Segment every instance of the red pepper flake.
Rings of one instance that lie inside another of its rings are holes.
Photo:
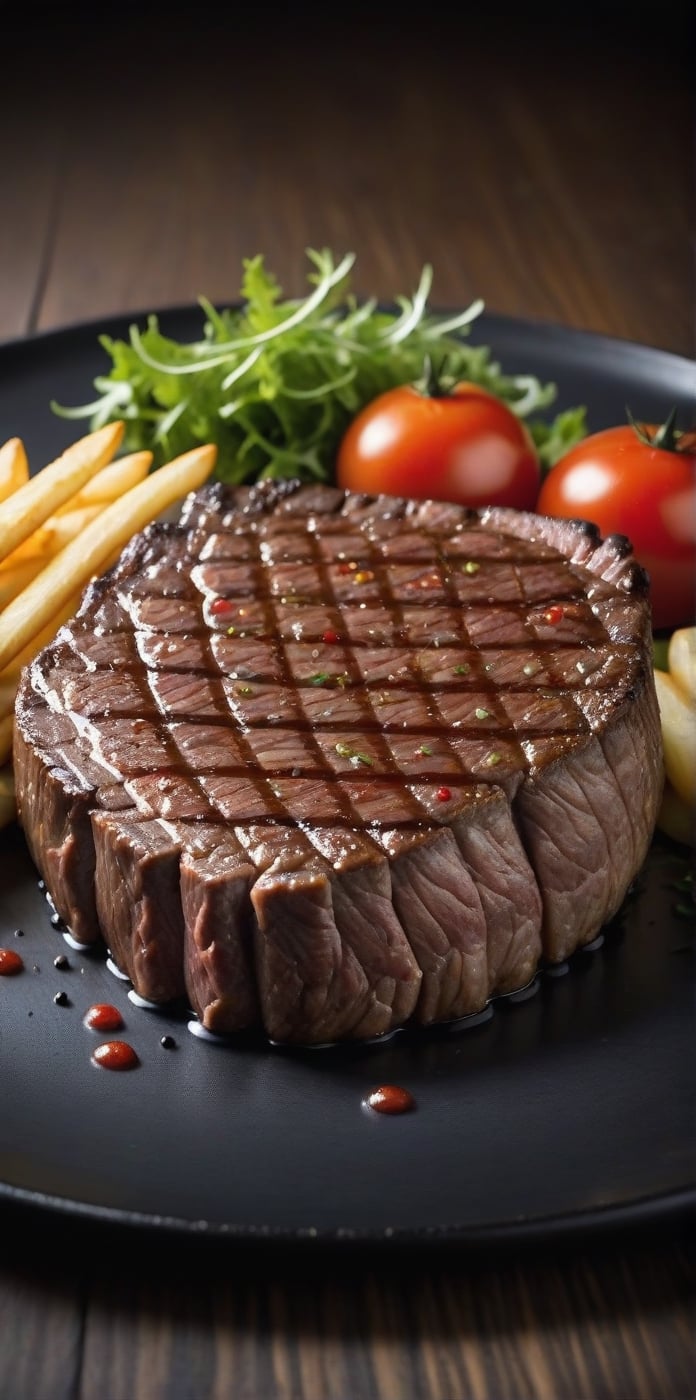
[[[22,958],[18,953],[11,949],[6,949],[2,948],[0,951],[0,976],[13,976],[18,974],[24,969],[24,962]]]
[[[441,786],[437,791],[436,796],[439,801],[445,802],[450,800],[452,796],[451,790],[445,786]]]
[[[544,620],[551,625],[556,625],[561,621],[564,615],[564,610],[562,606],[558,605],[553,605],[544,612]]]
[[[236,605],[229,600],[221,597],[216,597],[210,605],[210,611],[212,615],[223,615],[231,613],[235,611]]]
[[[432,571],[431,573],[414,578],[407,581],[407,586],[412,589],[427,590],[441,587],[442,581],[440,575]]]
[[[322,635],[322,641],[327,645],[336,645],[339,641],[339,636],[333,629],[327,628]]]
[[[357,562],[344,563],[346,562],[339,564],[337,572],[338,571],[339,575],[345,576],[356,571],[358,567]]]

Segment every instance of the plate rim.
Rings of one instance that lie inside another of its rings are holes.
[[[310,1248],[336,1244],[353,1246],[390,1248],[455,1244],[473,1248],[567,1240],[597,1231],[602,1234],[661,1222],[669,1224],[696,1218],[696,1185],[636,1197],[619,1204],[611,1203],[557,1213],[508,1218],[477,1225],[400,1226],[381,1229],[336,1226],[330,1229],[302,1226],[285,1227],[218,1222],[98,1205],[0,1182],[0,1209],[16,1204],[28,1210],[49,1211],[54,1219],[83,1221],[107,1227],[115,1225],[185,1239],[231,1240],[236,1243],[297,1244]]]
[[[529,331],[536,335],[571,341],[581,340],[588,346],[619,349],[638,358],[659,359],[667,366],[693,373],[696,366],[696,348],[694,361],[685,354],[616,334],[599,331],[586,327],[577,327],[542,317],[521,316],[490,310],[485,308],[470,324],[470,329],[482,323],[494,329]],[[34,329],[0,339],[0,353],[39,345],[72,334],[93,331],[97,344],[100,333],[108,333],[108,327],[125,321],[144,322],[148,317],[183,316],[198,314],[205,320],[204,310],[195,299],[119,311],[113,310],[83,318],[68,319],[54,326]],[[429,314],[445,316],[455,314],[458,309],[453,303],[431,303],[428,308]],[[218,300],[217,305],[226,309],[235,309],[243,304],[240,297]],[[394,304],[388,300],[379,302],[381,309],[395,310]],[[468,343],[471,337],[468,333],[464,338]]]

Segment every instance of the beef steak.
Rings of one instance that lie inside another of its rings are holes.
[[[14,757],[19,815],[32,855],[58,911],[80,942],[103,941],[140,996],[158,1004],[184,996],[206,1029],[223,1033],[258,1027],[273,1041],[310,1044],[380,1035],[406,1023],[430,1024],[480,1011],[492,997],[527,985],[542,960],[557,962],[591,939],[616,911],[643,861],[654,827],[663,782],[660,725],[653,680],[647,580],[622,536],[601,540],[593,526],[500,509],[474,511],[448,504],[349,494],[327,486],[264,483],[247,489],[208,485],[188,499],[177,524],[155,524],[133,540],[112,570],[89,587],[79,611],[24,673],[18,698]]]

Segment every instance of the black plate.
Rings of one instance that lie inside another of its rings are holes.
[[[486,1020],[464,1027],[397,1035],[381,1044],[299,1052],[248,1041],[232,1046],[206,1042],[189,1033],[186,1017],[136,1008],[100,954],[71,950],[55,928],[18,830],[0,832],[0,945],[21,952],[26,970],[16,978],[0,978],[0,1197],[104,1221],[220,1237],[490,1241],[562,1233],[678,1214],[695,1205],[693,1032],[694,1024],[693,924],[681,914],[688,863],[684,850],[657,836],[644,870],[598,949],[577,955],[563,975],[541,975],[533,998],[499,1003]],[[471,339],[492,345],[505,369],[556,380],[559,406],[587,403],[591,430],[623,420],[627,401],[639,417],[662,418],[674,403],[692,413],[693,365],[676,356],[586,333],[483,315]],[[96,332],[125,336],[132,316],[62,330],[0,347],[0,439],[21,435],[33,464],[46,462],[81,431],[50,413],[52,396],[69,405],[91,399],[93,376],[108,369]],[[98,1038],[82,1025],[83,1013],[96,1000],[118,1004],[142,1064],[134,1073],[108,1074],[89,1061]],[[381,1118],[362,1107],[365,1093],[384,1081],[404,1085],[416,1096],[414,1113]],[[164,332],[191,338],[200,333],[201,313],[193,306],[161,313]],[[60,953],[68,954],[69,968],[53,966]],[[159,1043],[166,1034],[176,1042],[170,1050]]]

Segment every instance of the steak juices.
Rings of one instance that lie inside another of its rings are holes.
[[[358,495],[323,486],[265,482],[247,489],[208,485],[187,499],[178,525],[152,525],[129,545],[114,568],[90,587],[76,616],[25,672],[18,699],[14,758],[19,815],[30,849],[58,911],[78,941],[104,943],[139,995],[158,1004],[185,997],[205,1028],[223,1034],[257,1027],[273,1041],[306,1044],[375,1037],[407,1023],[426,1025],[476,1013],[494,996],[524,987],[542,962],[558,962],[594,937],[620,905],[650,843],[662,789],[661,735],[653,678],[647,580],[621,536],[601,541],[594,527],[499,508],[475,511],[438,502]]]

